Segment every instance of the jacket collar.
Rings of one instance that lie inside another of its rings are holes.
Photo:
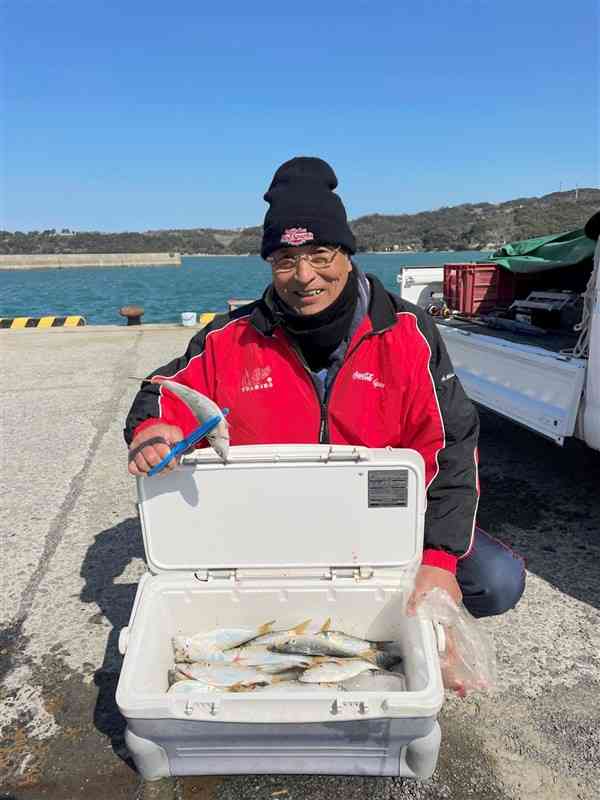
[[[371,290],[371,294],[368,314],[370,318],[374,333],[380,333],[392,327],[396,322],[396,310],[392,298],[378,278],[371,274],[367,274]]]
[[[370,274],[365,274],[358,270],[359,283],[368,281],[370,292],[369,304],[367,314],[370,320],[373,333],[379,333],[392,327],[396,321],[395,307],[390,296],[378,278]],[[275,315],[273,301],[273,287],[271,283],[267,288],[251,313],[250,318],[252,325],[263,335],[272,336],[276,327],[280,324]]]

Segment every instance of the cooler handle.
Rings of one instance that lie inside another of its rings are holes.
[[[129,635],[140,601],[144,584],[149,577],[150,577],[148,573],[144,573],[139,581],[133,606],[131,611],[128,625],[121,629],[118,640],[118,648],[121,655],[125,655],[129,641]]]

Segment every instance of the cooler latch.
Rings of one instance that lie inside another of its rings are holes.
[[[359,566],[361,567],[332,567],[330,571],[332,579],[345,579],[366,580],[372,577],[374,573],[373,567]]]
[[[200,569],[194,573],[194,577],[198,580],[204,582],[211,580],[228,580],[235,579],[236,572],[235,569],[214,569],[204,570]]]

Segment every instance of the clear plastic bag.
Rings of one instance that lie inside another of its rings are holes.
[[[439,658],[445,687],[464,697],[471,693],[495,690],[497,683],[497,668],[494,642],[489,632],[484,630],[482,623],[471,616],[462,603],[458,606],[446,591],[436,588],[424,594],[417,605],[416,616],[441,625],[443,629],[445,642]]]

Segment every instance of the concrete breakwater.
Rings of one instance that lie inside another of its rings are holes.
[[[84,254],[38,254],[0,255],[0,270],[17,269],[62,268],[85,267],[181,266],[181,255],[177,253],[126,253],[120,254],[108,253],[86,253]]]

